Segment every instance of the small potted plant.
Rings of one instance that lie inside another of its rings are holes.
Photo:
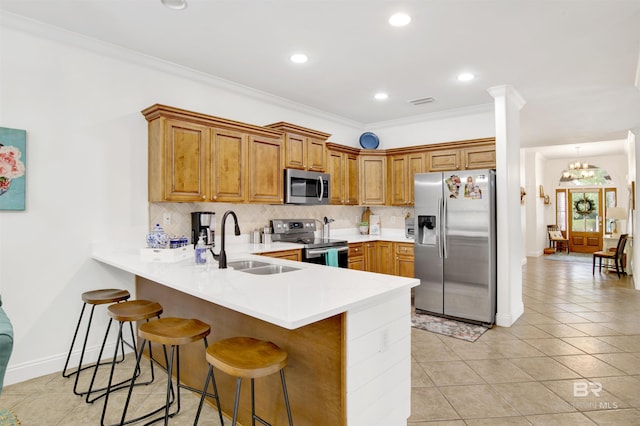
[[[360,234],[364,235],[368,234],[369,230],[369,223],[367,222],[360,222],[359,224],[359,228]]]

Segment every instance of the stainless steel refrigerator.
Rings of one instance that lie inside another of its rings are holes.
[[[415,273],[422,283],[415,289],[415,311],[457,318],[485,324],[495,323],[496,303],[496,218],[495,195],[495,171],[491,170],[458,171],[415,174]]]

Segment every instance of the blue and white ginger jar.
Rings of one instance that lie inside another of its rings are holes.
[[[165,248],[168,244],[170,239],[168,234],[165,233],[162,227],[157,223],[151,230],[147,237],[147,243],[148,247],[153,248]]]

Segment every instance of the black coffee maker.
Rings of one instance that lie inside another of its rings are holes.
[[[206,245],[215,246],[214,237],[215,239],[215,213],[202,211],[202,212],[191,212],[192,222],[192,230],[191,241],[194,245],[197,244],[199,236],[203,234],[203,240]]]

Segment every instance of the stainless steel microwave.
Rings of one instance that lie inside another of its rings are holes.
[[[284,169],[284,192],[286,204],[303,204],[320,205],[329,203],[330,191],[330,175],[323,173],[293,169]]]

